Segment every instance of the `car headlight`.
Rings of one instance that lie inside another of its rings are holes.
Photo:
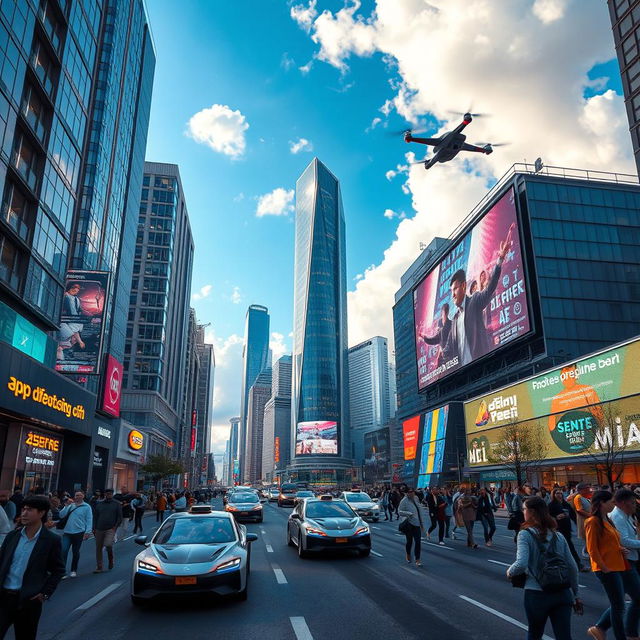
[[[156,574],[162,573],[162,569],[153,563],[143,560],[138,560],[137,567],[138,572]]]
[[[237,508],[229,504],[227,504],[225,509],[227,510],[225,511],[237,511]]]
[[[372,508],[373,511],[375,511],[379,510],[379,506],[377,505],[373,505]]]
[[[305,529],[307,534],[310,535],[321,536],[325,537],[328,535],[323,531],[306,525]]]
[[[215,572],[222,573],[232,571],[238,569],[241,563],[241,559],[239,557],[235,557],[219,565],[215,568]]]
[[[263,508],[261,504],[259,504],[255,506],[251,509],[254,510],[262,510],[262,508]]]
[[[355,531],[354,535],[366,535],[370,533],[370,531],[368,527],[366,526],[364,526],[359,528]]]

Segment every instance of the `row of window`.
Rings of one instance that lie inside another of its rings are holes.
[[[532,229],[534,237],[563,239],[568,240],[602,242],[616,245],[623,244],[640,245],[640,229],[632,227],[624,227],[602,224],[591,224],[587,223],[577,224],[570,222],[560,222],[533,218],[532,223]]]
[[[599,280],[608,282],[635,283],[640,283],[640,264],[627,264],[616,262],[597,262],[589,260],[573,260],[545,258],[539,258],[536,263],[539,276],[555,277],[594,281]]]
[[[606,282],[539,277],[538,282],[541,297],[590,300],[611,303],[616,300],[625,303],[631,301],[640,302],[640,284],[630,284],[622,282]]]
[[[566,320],[550,318],[552,319],[545,319],[545,335],[560,340],[572,340],[577,339],[589,341],[603,341],[603,336],[606,336],[606,340],[609,344],[621,341],[634,335],[637,331],[637,324],[630,322],[610,322],[582,320],[578,323],[574,320],[570,319]]]
[[[546,257],[564,257],[569,259],[598,260],[611,262],[616,261],[632,263],[638,261],[638,251],[637,246],[623,245],[614,246],[602,243],[546,239],[537,239],[535,245],[537,256]]]
[[[38,217],[33,240],[33,248],[40,256],[53,270],[60,278],[63,278],[67,262],[68,242],[60,232],[54,223],[42,209],[39,209]]]
[[[603,185],[590,187],[546,182],[531,181],[527,181],[527,195],[529,200],[544,200],[552,202],[610,207],[626,208],[635,210],[640,209],[640,190],[608,188]]]
[[[631,322],[640,317],[640,302],[617,302],[588,299],[575,299],[543,297],[541,303],[544,318],[562,318],[578,320],[593,320],[617,322]]]

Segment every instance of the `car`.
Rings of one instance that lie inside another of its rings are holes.
[[[258,539],[257,535],[246,531],[246,527],[235,522],[231,515],[223,512],[213,512],[209,505],[192,506],[189,512],[173,514],[167,518],[152,537],[142,536],[135,537],[135,542],[146,547],[134,558],[131,582],[131,599],[134,605],[140,605],[162,596],[172,597],[183,595],[191,597],[197,594],[213,594],[221,596],[234,596],[242,600],[247,599],[251,544]]]
[[[283,483],[280,488],[280,492],[278,498],[278,507],[289,506],[294,506],[298,490],[297,485],[292,483]]]
[[[371,548],[371,539],[369,527],[353,510],[346,502],[336,499],[329,495],[325,495],[318,498],[304,498],[297,503],[289,517],[287,525],[287,545],[297,547],[298,556],[303,558],[314,552],[348,549],[357,551],[360,556],[364,557],[369,556]]]
[[[315,497],[315,495],[313,491],[307,490],[298,490],[296,496],[296,500],[300,500],[304,498]]]
[[[378,522],[380,517],[380,506],[366,493],[362,492],[359,490],[354,490],[350,491],[346,491],[341,493],[339,497],[343,500],[360,516],[364,518],[369,518],[373,520],[373,522]]]
[[[247,492],[234,491],[228,498],[225,510],[230,513],[238,520],[252,520],[259,522],[263,522],[263,508],[258,495],[255,491],[245,491]]]
[[[270,488],[267,493],[268,495],[268,500],[269,502],[273,502],[277,501],[280,494],[280,492],[278,488]]]

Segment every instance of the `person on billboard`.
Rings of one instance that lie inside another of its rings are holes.
[[[81,333],[84,327],[84,323],[68,323],[62,322],[58,333],[57,360],[62,361],[73,357],[76,346],[84,350],[86,346],[82,338]],[[67,350],[69,355],[64,355]]]
[[[485,290],[477,291],[471,295],[467,295],[466,273],[464,269],[460,269],[453,274],[450,283],[452,298],[457,310],[453,318],[449,342],[447,349],[458,355],[460,365],[465,365],[484,355],[490,350],[491,346],[483,312],[489,304],[498,284],[504,259],[513,244],[512,233],[515,225],[512,224],[504,241],[500,243],[497,261]]]
[[[449,359],[447,346],[449,343],[449,339],[451,331],[452,323],[448,316],[450,307],[448,303],[444,303],[441,308],[441,317],[438,323],[438,330],[433,336],[421,335],[422,340],[427,344],[432,345],[439,345],[437,361],[438,366]]]
[[[604,417],[600,399],[594,387],[587,384],[580,384],[577,366],[574,362],[573,364],[562,367],[560,377],[564,389],[552,398],[549,419],[549,430],[553,431],[564,413],[572,409],[587,407],[589,412],[595,417],[599,425],[603,424]]]
[[[487,286],[487,272],[483,269],[480,273],[479,279],[481,292],[485,290]],[[485,326],[488,330],[491,322],[491,313],[490,308],[486,307],[483,311],[483,318]]]
[[[63,316],[82,316],[82,304],[80,299],[78,296],[81,290],[81,285],[77,282],[68,282],[63,298],[62,313]]]

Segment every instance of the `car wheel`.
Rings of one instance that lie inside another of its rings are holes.
[[[370,554],[371,549],[366,549],[364,550],[359,550],[358,553],[360,557],[368,557]]]
[[[308,552],[303,549],[302,538],[301,534],[299,532],[298,537],[298,556],[301,558],[305,558],[308,556]]]

